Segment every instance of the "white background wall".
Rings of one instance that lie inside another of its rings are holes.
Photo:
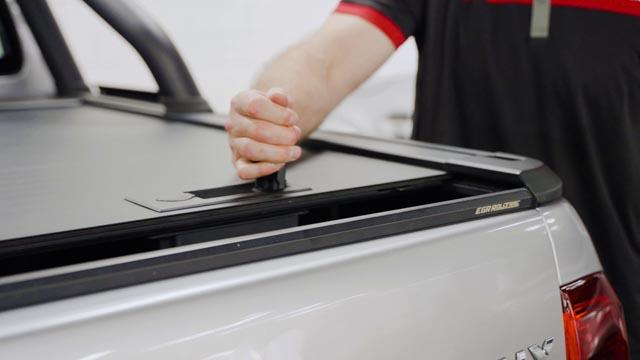
[[[320,25],[337,5],[337,0],[137,0],[138,4],[157,20],[177,45],[202,92],[218,112],[227,112],[229,101],[234,94],[250,86],[251,82],[264,63]],[[52,8],[86,79],[93,84],[152,90],[156,89],[153,80],[140,59],[119,36],[98,18],[80,0],[49,0]],[[409,40],[382,69],[331,116],[329,128],[381,136],[407,136],[411,126],[407,121],[387,120],[390,114],[410,115],[413,107],[413,90],[417,56],[414,43]]]

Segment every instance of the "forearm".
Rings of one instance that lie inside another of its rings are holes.
[[[380,66],[394,51],[394,45],[386,35],[373,25],[357,17],[334,13],[316,33],[291,48],[271,62],[258,77],[253,89],[241,92],[232,99],[225,128],[229,134],[229,142],[238,176],[243,179],[254,179],[274,173],[290,162],[295,161],[300,157],[302,150],[297,144],[303,136],[307,136],[320,125],[330,112],[334,108]]]
[[[255,83],[254,88],[258,90],[265,91],[275,87],[282,88],[291,98],[292,102],[290,106],[300,117],[300,127],[305,137],[318,127],[330,112],[341,100],[343,96],[331,83],[332,71],[329,59],[313,52],[307,44],[303,42],[289,49],[270,63],[259,76]]]
[[[292,109],[298,113],[303,135],[307,135],[317,128],[331,111],[335,107],[388,59],[395,49],[386,36],[371,24],[357,17],[333,14],[318,31],[300,43],[292,47],[269,64],[259,77],[255,85],[256,90],[266,91],[271,88],[280,87],[293,98]]]

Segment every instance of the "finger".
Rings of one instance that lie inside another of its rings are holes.
[[[284,107],[289,107],[290,105],[290,99],[286,92],[283,89],[277,87],[270,89],[266,94],[266,96],[273,102]]]
[[[243,158],[250,161],[257,162],[285,163],[297,160],[301,155],[301,148],[297,146],[283,146],[261,143],[249,138],[231,138],[231,147]]]
[[[297,125],[298,121],[298,116],[294,111],[286,107],[277,104],[272,101],[266,96],[254,91],[247,91],[236,96],[232,101],[232,110],[250,118],[268,121],[276,124],[289,126],[290,125]]]
[[[232,162],[233,162],[237,161],[240,157],[240,156],[236,150],[235,150],[230,141],[229,144],[229,146],[231,154]]]
[[[281,126],[266,121],[250,119],[239,114],[232,114],[229,121],[230,125],[226,126],[227,130],[231,137],[247,137],[262,143],[277,145],[295,145],[300,139],[302,135],[301,129],[296,126]]]
[[[229,135],[228,140],[228,144],[230,149],[232,160],[235,163],[236,160],[240,157],[237,152],[234,148],[232,144],[232,141],[233,137],[231,133],[236,125],[234,124],[237,122],[232,121],[230,116],[225,122],[224,127],[227,132]]]
[[[234,164],[236,168],[237,174],[241,179],[246,180],[250,180],[269,175],[281,169],[285,164],[277,164],[266,162],[262,162],[254,163],[241,158],[237,160]]]

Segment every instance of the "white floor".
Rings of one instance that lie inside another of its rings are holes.
[[[239,91],[248,87],[263,63],[317,27],[337,5],[337,0],[181,0],[137,0],[139,6],[151,14],[163,27],[176,44],[193,73],[200,89],[218,112],[226,112],[230,98]],[[406,118],[412,114],[417,52],[411,40],[368,82],[332,114],[326,125],[330,128],[378,136],[407,137],[412,126]],[[79,0],[52,0],[51,5],[85,76],[91,83],[96,84],[144,89],[156,89],[153,80],[140,59],[126,43]],[[392,117],[406,120],[388,120]]]

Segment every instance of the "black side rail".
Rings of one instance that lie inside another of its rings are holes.
[[[414,164],[444,170],[452,174],[456,173],[491,180],[495,180],[526,187],[534,197],[538,205],[548,203],[562,198],[562,181],[550,168],[538,160],[506,153],[496,153],[473,150],[408,140],[397,140],[385,139],[326,131],[318,131],[305,141],[306,146],[333,150]]]
[[[159,89],[160,102],[165,105],[168,113],[187,113],[212,112],[211,108],[201,95],[183,60],[171,40],[157,23],[140,9],[130,2],[123,0],[83,0],[90,7],[127,41],[140,55],[150,70],[158,85]]]

